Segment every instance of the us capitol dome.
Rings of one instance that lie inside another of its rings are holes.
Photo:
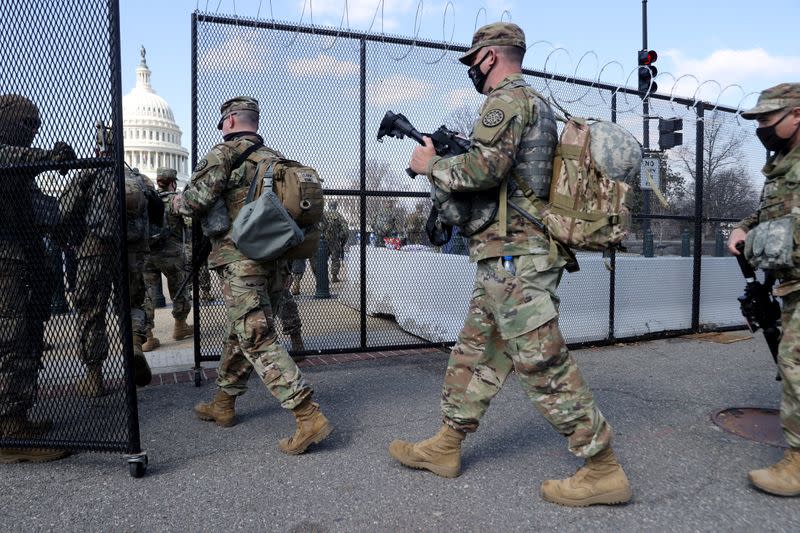
[[[123,114],[124,159],[132,167],[136,167],[155,182],[157,167],[169,167],[177,170],[178,186],[179,191],[188,180],[188,151],[181,144],[182,131],[175,121],[169,104],[153,90],[150,81],[151,72],[146,63],[146,51],[142,46],[140,63],[136,70],[137,78],[136,85],[131,92],[125,95],[122,102]]]

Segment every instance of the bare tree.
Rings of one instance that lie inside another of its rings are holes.
[[[368,230],[374,229],[378,223],[387,218],[394,220],[402,228],[408,211],[397,197],[385,196],[372,196],[367,199],[366,221]],[[366,161],[366,191],[383,191],[390,190],[400,180],[408,179],[403,172],[403,169],[396,169],[387,162],[370,159]],[[342,197],[339,201],[339,209],[348,221],[351,227],[358,227],[360,218],[360,201],[358,197]],[[348,184],[348,188],[355,190],[360,190],[360,180],[358,176],[358,171],[353,171],[353,177]]]
[[[464,105],[455,109],[445,117],[445,126],[450,129],[455,131],[468,138],[472,131],[477,115],[477,110],[466,105]]]
[[[741,163],[744,158],[743,149],[747,140],[747,134],[743,130],[726,127],[722,114],[712,113],[705,121],[703,145],[703,206],[702,213],[704,217],[727,218],[740,218],[755,211],[758,204],[758,192],[750,179],[749,170]],[[693,204],[695,199],[696,167],[696,153],[692,148],[684,147],[676,152],[682,166],[683,172],[688,176],[685,197],[688,203]]]

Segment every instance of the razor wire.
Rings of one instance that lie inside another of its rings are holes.
[[[528,46],[528,53],[544,44],[548,45],[538,62],[530,62],[530,56],[524,65],[526,69],[550,76],[550,80],[581,83],[585,88],[579,96],[568,99],[561,98],[551,90],[549,82],[545,84],[545,95],[558,105],[607,106],[608,86],[612,87],[611,94],[619,96],[622,102],[618,102],[618,112],[637,114],[643,118],[638,92],[634,90],[630,82],[637,77],[638,64],[629,70],[621,61],[614,59],[601,62],[596,51],[588,50],[574,56],[567,48],[545,41],[537,41]],[[662,90],[644,95],[665,99],[668,103],[669,116],[695,120],[694,106],[712,101],[714,110],[723,105],[739,111],[753,104],[759,93],[747,91],[739,84],[723,84],[714,79],[702,80],[693,74],[676,75],[668,71],[658,73],[653,80]],[[328,51],[335,45],[339,37],[362,31],[379,35],[385,39],[399,36],[386,32],[387,6],[385,0],[377,0],[366,30],[357,29],[351,22],[351,2],[342,0],[338,27],[314,25],[314,0],[304,0],[300,8],[299,18],[296,23],[277,19],[272,0],[269,1],[269,18],[260,19],[264,0],[259,0],[254,18],[237,13],[236,0],[218,0],[214,13],[223,14],[219,11],[229,5],[233,12],[232,17],[284,24],[306,25],[313,29],[336,30],[335,37],[319,42],[320,51]],[[421,59],[428,64],[435,64],[446,59],[448,49],[469,46],[454,41],[458,13],[454,2],[447,0],[441,10],[441,43],[445,45],[444,50],[435,57]],[[404,61],[422,43],[431,41],[421,37],[423,19],[429,22],[433,17],[426,13],[424,0],[418,0],[413,8],[414,16],[411,35],[405,49],[389,56],[394,61]],[[489,18],[487,9],[481,6],[471,18],[473,31],[478,28],[480,18],[486,24]],[[582,77],[578,75],[588,57],[594,57],[594,69],[586,71]],[[504,9],[499,16],[500,21],[513,21],[513,14],[510,9]],[[569,64],[564,68],[557,68],[555,57],[565,55]],[[290,47],[296,44],[296,33],[283,46]],[[210,0],[206,0],[204,9],[208,14]],[[196,11],[200,11],[201,0],[196,1]],[[591,94],[599,95],[600,101]],[[613,78],[608,75],[615,71]]]

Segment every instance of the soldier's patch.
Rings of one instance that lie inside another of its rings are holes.
[[[487,127],[494,127],[502,123],[505,117],[504,112],[499,109],[495,108],[490,110],[484,114],[482,120],[482,124]]]
[[[203,170],[208,165],[208,161],[204,158],[197,163],[197,164],[194,170],[194,172],[199,172]]]

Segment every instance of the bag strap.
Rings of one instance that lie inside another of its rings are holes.
[[[256,198],[261,196],[265,184],[270,190],[272,186],[274,174],[274,169],[275,163],[279,160],[275,159],[270,160],[268,168],[264,173],[261,179],[258,177],[262,175],[261,170],[267,159],[263,159],[257,163],[255,175],[248,190],[248,194],[245,201],[246,204],[251,202]]]

